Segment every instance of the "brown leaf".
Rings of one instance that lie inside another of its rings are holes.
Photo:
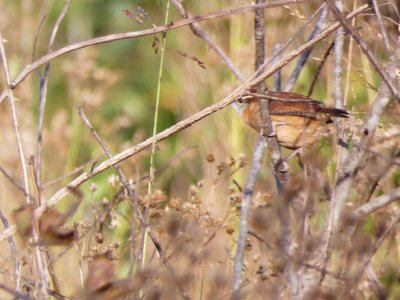
[[[78,232],[74,229],[66,228],[65,224],[69,217],[73,215],[77,209],[83,197],[82,193],[78,189],[74,189],[70,188],[71,192],[76,195],[77,199],[71,205],[67,212],[61,213],[54,208],[50,209],[39,221],[39,229],[40,235],[38,243],[40,245],[67,245],[71,243],[78,238]]]
[[[63,214],[59,212],[55,209],[51,209],[40,219],[39,223],[39,227],[40,237],[38,243],[40,245],[67,245],[71,243],[78,238],[78,232],[74,229],[69,229],[63,226],[69,215]]]

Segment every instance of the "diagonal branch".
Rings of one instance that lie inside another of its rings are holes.
[[[364,217],[371,213],[375,212],[375,211],[384,207],[395,201],[396,201],[400,200],[400,187],[397,187],[389,192],[373,199],[372,199],[366,203],[357,208],[355,211],[356,216]]]
[[[311,53],[312,49],[313,48],[310,48],[301,55],[297,61],[294,69],[287,81],[285,86],[283,90],[286,91],[291,91],[297,80],[302,69]],[[323,5],[318,19],[311,34],[308,39],[308,41],[313,39],[321,30],[324,26],[325,26],[328,13],[328,9],[326,5]]]

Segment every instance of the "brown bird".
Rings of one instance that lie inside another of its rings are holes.
[[[348,118],[349,115],[347,111],[337,108],[324,106],[323,102],[315,100],[309,98],[295,93],[283,92],[274,92],[268,91],[263,95],[258,96],[269,100],[269,110],[273,127],[279,144],[286,148],[295,150],[296,149],[313,145],[328,131],[329,125],[333,123],[332,117]],[[259,103],[256,94],[250,94],[241,98],[233,103],[233,107],[241,114],[242,118],[246,123],[259,132],[262,124]]]

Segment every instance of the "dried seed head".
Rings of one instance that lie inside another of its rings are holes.
[[[208,153],[206,156],[206,160],[210,163],[213,163],[215,160],[215,158],[213,154],[212,153]]]

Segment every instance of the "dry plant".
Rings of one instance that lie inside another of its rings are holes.
[[[103,4],[72,1],[41,1],[38,12],[31,0],[0,1],[0,53],[2,73],[0,101],[0,168],[1,270],[0,298],[5,299],[294,299],[396,299],[400,297],[400,211],[396,201],[400,199],[400,33],[398,4],[396,0],[380,1],[305,0],[249,1],[192,1],[167,0],[154,4],[144,0],[141,7],[118,0]],[[333,133],[313,147],[302,150],[300,158],[282,159],[291,152],[279,146],[272,126],[268,100],[259,98],[262,127],[259,136],[244,125],[228,106],[251,91],[263,94],[268,90],[297,92],[348,110],[351,118],[335,121]]]

